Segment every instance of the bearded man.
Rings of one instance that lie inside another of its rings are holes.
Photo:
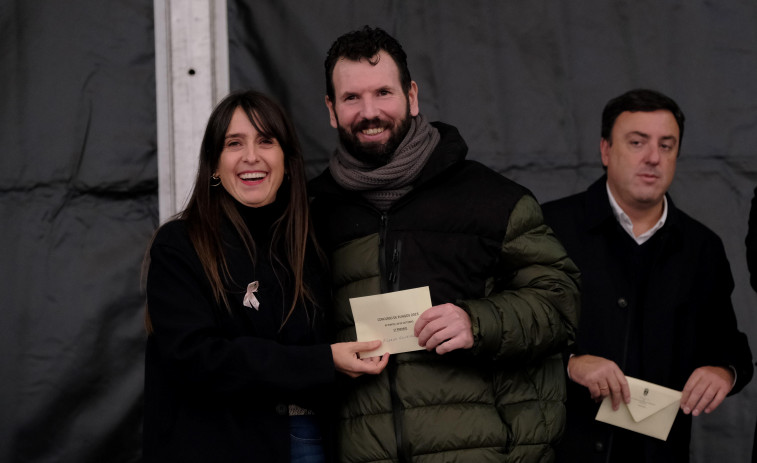
[[[371,378],[361,377],[344,385],[337,427],[337,460],[344,462],[506,462],[548,462],[554,459],[554,445],[564,429],[566,392],[561,353],[573,339],[579,315],[578,270],[543,220],[538,203],[528,190],[477,162],[466,159],[467,146],[455,127],[439,122],[430,123],[419,111],[418,86],[411,78],[401,45],[383,30],[366,27],[339,37],[330,48],[325,63],[327,87],[326,105],[340,141],[327,170],[310,183],[312,217],[321,244],[331,260],[335,301],[334,326],[338,340],[356,340],[356,332],[348,298],[429,286],[432,304],[412,326],[422,350],[392,355],[383,374]]]

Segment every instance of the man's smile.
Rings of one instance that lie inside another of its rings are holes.
[[[376,127],[374,128],[362,129],[362,133],[366,135],[376,135],[382,133],[385,129],[382,127]]]

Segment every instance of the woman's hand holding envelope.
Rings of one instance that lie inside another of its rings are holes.
[[[575,382],[588,388],[592,399],[598,402],[607,396],[611,396],[613,410],[617,410],[621,402],[630,403],[631,395],[626,378],[616,363],[605,358],[586,354],[572,356],[569,360],[568,365],[569,377]]]
[[[358,354],[360,352],[365,352],[376,349],[382,344],[380,340],[365,342],[344,342],[331,345],[332,356],[335,367],[338,371],[354,378],[358,377],[364,374],[379,374],[386,366],[388,362],[389,354],[387,353],[379,357],[373,357],[365,359],[361,359]]]

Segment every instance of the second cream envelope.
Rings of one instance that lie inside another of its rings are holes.
[[[596,420],[617,426],[662,440],[666,440],[680,407],[681,392],[631,377],[626,376],[631,394],[631,400],[629,404],[622,403],[617,411],[613,411],[610,397],[605,397],[596,416]]]

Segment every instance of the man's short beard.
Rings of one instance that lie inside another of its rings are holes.
[[[362,143],[356,135],[337,124],[339,138],[345,150],[356,159],[369,165],[380,166],[386,165],[391,159],[398,146],[402,143],[410,128],[411,119],[409,107],[407,113],[386,143]]]

